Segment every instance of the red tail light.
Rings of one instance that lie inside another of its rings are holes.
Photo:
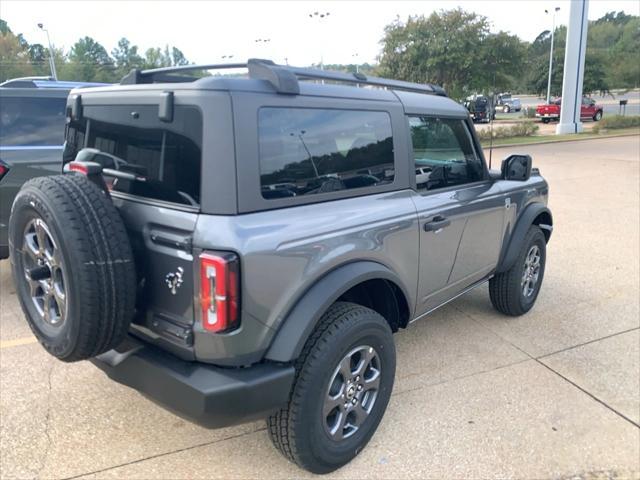
[[[231,253],[201,253],[200,258],[200,301],[202,325],[205,330],[216,333],[232,330],[239,325],[239,264],[238,257]]]
[[[0,161],[0,180],[8,173],[9,169],[9,168],[4,162]]]

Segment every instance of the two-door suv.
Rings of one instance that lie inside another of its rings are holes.
[[[387,407],[394,381],[396,361],[393,333],[486,281],[494,307],[506,315],[523,315],[533,306],[541,287],[552,220],[547,204],[548,186],[525,154],[505,158],[501,171],[489,171],[468,112],[437,87],[350,74],[276,65],[268,60],[249,60],[247,64],[194,66],[131,72],[119,85],[70,92],[66,112],[65,174],[29,180],[15,198],[10,221],[10,251],[14,281],[28,322],[44,348],[63,361],[89,359],[114,380],[132,388],[179,415],[212,429],[266,417],[272,442],[288,459],[313,472],[330,472],[351,460],[372,437]],[[249,70],[245,79],[224,75],[193,78],[184,73],[198,69],[241,68]]]

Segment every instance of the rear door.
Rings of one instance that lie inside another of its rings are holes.
[[[417,315],[423,314],[436,307],[487,275],[495,266],[499,254],[501,231],[503,227],[504,207],[500,193],[487,176],[483,161],[477,152],[466,119],[410,115],[408,119],[411,133],[414,158],[416,169],[430,169],[429,179],[421,185],[416,184],[416,194],[413,199],[419,215],[420,233],[420,258]]]
[[[10,169],[0,182],[0,246],[7,245],[6,231],[11,207],[16,194],[24,182],[34,177],[53,174],[61,172],[62,151],[65,123],[65,109],[67,90],[42,90],[34,88],[0,88],[0,160]]]
[[[138,277],[137,307],[138,316],[135,320],[138,329],[154,341],[168,347],[190,350],[192,343],[192,325],[194,321],[194,269],[191,244],[200,206],[202,147],[202,113],[198,107],[176,104],[171,122],[160,121],[158,117],[158,104],[119,104],[103,105],[95,104],[90,100],[83,100],[83,115],[69,124],[65,154],[65,162],[73,159],[79,150],[86,147],[94,148],[119,158],[116,162],[104,160],[104,166],[136,175],[138,180],[107,179],[110,185],[112,197],[126,225],[134,252]]]

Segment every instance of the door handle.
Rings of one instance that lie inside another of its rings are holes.
[[[429,222],[425,223],[423,228],[427,232],[434,231],[432,232],[438,233],[444,228],[450,225],[451,221],[442,216],[437,215]]]

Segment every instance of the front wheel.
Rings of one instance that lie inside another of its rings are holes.
[[[503,113],[509,113],[510,111],[510,107],[508,105],[504,105],[502,111],[503,109]]]
[[[362,450],[376,431],[388,404],[395,377],[395,348],[391,330],[386,320],[373,310],[352,303],[338,302],[327,310],[316,329],[307,342],[296,364],[296,378],[288,405],[267,420],[269,436],[277,449],[292,462],[314,473],[329,473],[346,464]]]
[[[597,111],[593,118],[594,121],[600,121],[602,118],[602,111]]]
[[[542,231],[537,225],[532,225],[526,235],[518,256],[513,266],[509,270],[495,275],[489,282],[489,291],[492,304],[499,312],[512,316],[519,316],[529,311],[533,306],[538,296],[543,279],[546,260],[546,241]]]

